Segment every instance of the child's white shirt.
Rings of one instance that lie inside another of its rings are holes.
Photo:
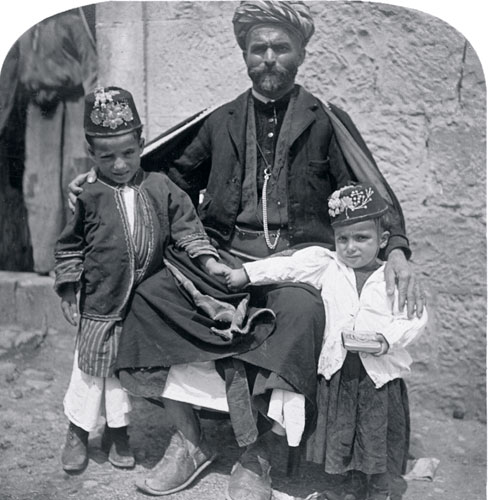
[[[135,233],[134,232],[135,218],[135,191],[131,186],[125,185],[122,190],[122,195],[124,202],[126,213],[131,234]]]
[[[419,335],[427,323],[427,312],[425,308],[421,318],[408,319],[406,310],[399,312],[398,307],[398,291],[395,290],[394,310],[387,296],[384,275],[384,265],[372,273],[366,281],[359,297],[354,270],[338,260],[336,253],[318,246],[312,246],[296,252],[290,256],[279,256],[243,264],[252,285],[267,284],[286,281],[307,283],[320,290],[326,313],[326,323],[323,344],[319,360],[318,373],[324,376],[327,380],[342,367],[347,353],[342,344],[342,330],[364,330],[381,333],[389,343],[389,350],[385,355],[377,356],[367,353],[360,353],[363,366],[377,388],[396,378],[402,377],[409,373],[412,360],[405,347]]]

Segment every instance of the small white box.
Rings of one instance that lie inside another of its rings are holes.
[[[345,349],[349,351],[357,352],[378,353],[382,347],[382,343],[376,339],[376,332],[355,330],[346,330],[342,332],[342,342]]]

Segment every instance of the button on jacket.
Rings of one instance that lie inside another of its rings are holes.
[[[188,193],[196,205],[200,190],[206,189],[203,201],[199,208],[199,214],[209,234],[224,244],[230,242],[241,206],[242,184],[244,177],[247,110],[252,91],[248,91],[214,111],[205,121],[192,141],[169,168],[169,176]],[[324,111],[322,102],[298,85],[298,94],[289,138],[287,183],[288,199],[288,222],[290,245],[315,241],[333,244],[333,235],[328,214],[327,199],[334,190],[344,185],[354,176],[345,161],[330,120]],[[403,224],[399,221],[393,229],[387,251],[399,247],[403,248],[410,254]],[[367,155],[372,156],[348,115],[337,107],[331,106],[332,110],[346,126]],[[402,219],[400,206],[396,203],[395,207],[399,215],[398,220]]]

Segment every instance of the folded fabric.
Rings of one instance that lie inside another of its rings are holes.
[[[441,460],[434,458],[420,458],[409,462],[409,472],[402,477],[407,480],[433,481],[437,468]]]
[[[222,324],[224,328],[211,327],[211,331],[216,334],[229,341],[233,340],[235,335],[244,335],[248,334],[257,318],[264,315],[270,315],[275,319],[275,314],[271,309],[265,308],[261,308],[248,315],[248,309],[249,297],[244,297],[236,307],[233,305],[222,300],[217,299],[199,291],[190,279],[185,276],[172,264],[168,261],[164,260],[167,267],[179,283],[190,295],[196,307],[203,311],[212,319]]]

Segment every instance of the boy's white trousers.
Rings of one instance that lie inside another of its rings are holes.
[[[129,423],[129,413],[132,408],[128,394],[122,387],[117,377],[97,377],[86,374],[79,369],[77,361],[79,353],[75,350],[73,366],[70,383],[64,399],[64,413],[71,422],[88,432],[94,431],[98,427],[105,422],[112,428],[126,427]]]

